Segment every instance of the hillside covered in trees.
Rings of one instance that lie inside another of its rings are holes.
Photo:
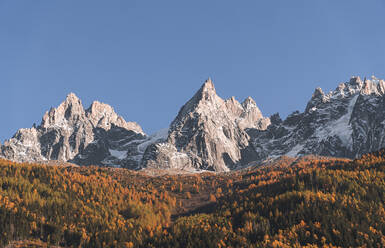
[[[269,166],[252,167],[246,170],[218,174],[210,173],[153,176],[123,169],[93,167],[51,166],[36,164],[22,164],[0,159],[0,246],[25,247],[43,247],[49,245],[60,247],[304,247],[385,247],[385,151],[379,151],[354,160],[309,157],[296,160],[285,158]]]

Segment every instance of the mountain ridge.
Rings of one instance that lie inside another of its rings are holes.
[[[13,137],[0,146],[0,157],[22,162],[56,160],[85,165],[95,164],[133,169],[151,168],[226,171],[246,166],[251,162],[261,162],[267,159],[282,156],[300,156],[310,154],[352,158],[385,147],[385,141],[381,138],[385,128],[385,98],[385,81],[373,77],[362,81],[360,77],[353,77],[347,82],[339,84],[336,89],[326,94],[320,88],[316,88],[303,112],[295,111],[282,120],[277,113],[267,118],[263,116],[255,101],[250,96],[240,103],[233,97],[224,100],[218,96],[211,78],[207,79],[192,98],[183,105],[169,127],[151,135],[146,135],[136,122],[126,122],[123,117],[119,116],[110,105],[95,100],[86,110],[79,98],[73,93],[68,94],[65,100],[56,108],[52,108],[44,114],[40,126],[18,130]]]

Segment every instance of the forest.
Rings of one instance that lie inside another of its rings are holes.
[[[208,172],[192,174],[150,176],[143,172],[116,168],[63,166],[23,163],[0,160],[0,247],[187,247],[381,247],[385,247],[385,149],[354,160],[310,156],[297,159],[284,157],[269,165],[255,166],[242,170],[225,173],[214,173]]]

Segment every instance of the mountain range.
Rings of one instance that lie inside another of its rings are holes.
[[[229,171],[283,156],[297,157],[310,154],[337,157],[355,158],[365,153],[385,148],[385,81],[374,77],[362,80],[358,77],[352,77],[348,82],[340,83],[335,90],[325,94],[320,87],[316,89],[303,112],[295,111],[282,121],[278,113],[266,118],[253,100],[250,96],[240,103],[234,97],[224,100],[217,95],[213,82],[209,78],[188,102],[182,107],[170,126],[151,135],[147,135],[137,123],[125,121],[123,117],[119,116],[110,105],[95,101],[85,110],[80,99],[71,92],[57,108],[52,108],[45,113],[40,124],[31,128],[18,130],[14,136],[0,145],[0,157],[20,162],[43,162],[55,160],[83,165],[95,165],[121,167],[135,170],[149,168],[195,171],[205,170],[218,171]]]

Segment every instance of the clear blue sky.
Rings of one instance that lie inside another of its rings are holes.
[[[0,107],[1,111],[0,140],[11,137],[17,129],[39,123],[45,111],[61,102],[70,91],[80,96],[86,108],[95,99],[112,105],[126,120],[138,122],[147,133],[167,127],[182,106],[209,76],[213,79],[219,95],[224,98],[234,96],[239,100],[252,96],[264,114],[268,116],[278,111],[283,117],[295,110],[303,110],[315,87],[319,86],[328,91],[335,88],[339,82],[346,81],[353,75],[385,77],[385,1],[308,1],[285,0],[279,1],[228,1],[220,0],[168,1],[124,0],[120,1],[74,0],[19,1],[9,0],[0,0]]]

